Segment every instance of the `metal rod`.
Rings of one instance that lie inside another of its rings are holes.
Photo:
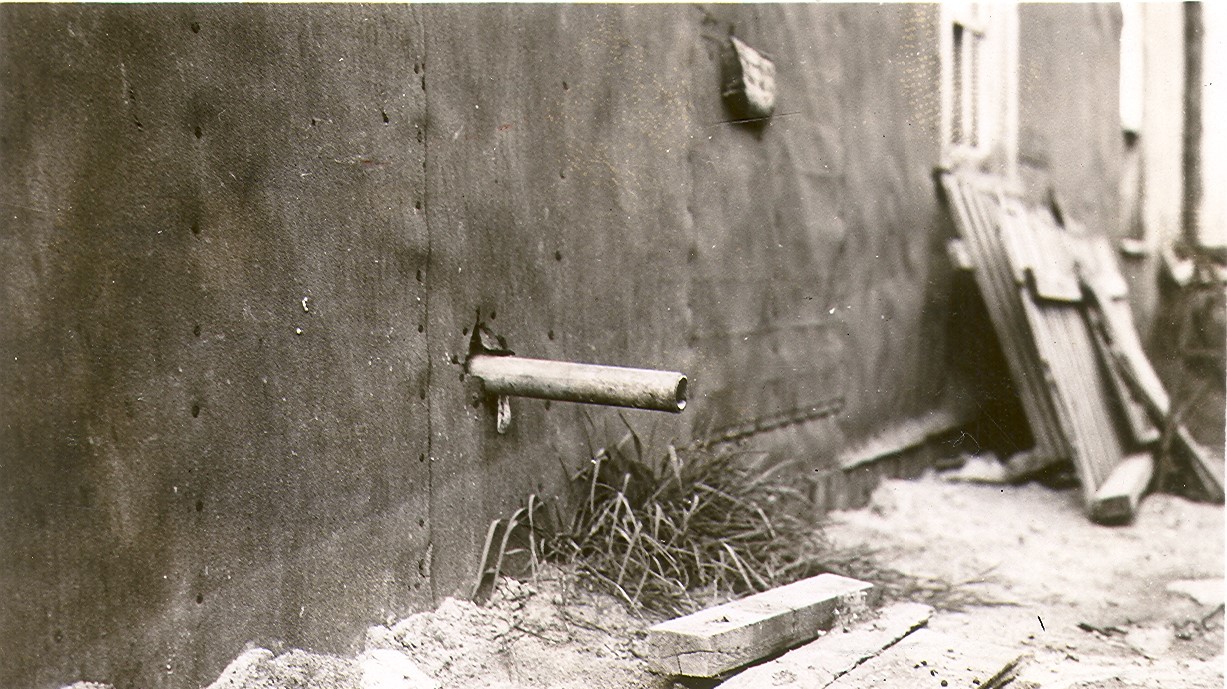
[[[663,411],[678,413],[686,407],[687,379],[685,375],[675,372],[575,363],[507,356],[473,355],[467,362],[468,373],[482,380],[487,395],[516,396]]]

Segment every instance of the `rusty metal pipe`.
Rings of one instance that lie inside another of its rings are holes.
[[[575,363],[507,356],[495,356],[480,354],[471,356],[466,364],[468,373],[482,380],[486,393],[499,396],[515,396],[681,413],[686,406],[687,376],[677,372]]]

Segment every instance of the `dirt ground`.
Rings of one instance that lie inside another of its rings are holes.
[[[1133,525],[1120,527],[1097,526],[1083,517],[1078,489],[1054,490],[1035,484],[1016,486],[952,483],[928,476],[915,482],[889,481],[877,489],[867,509],[833,514],[827,528],[830,538],[841,547],[868,547],[877,551],[876,558],[905,573],[963,585],[983,600],[1000,604],[937,614],[929,626],[963,636],[1025,647],[1032,655],[1016,683],[1030,682],[1043,688],[1139,687],[1223,688],[1224,509],[1166,495],[1147,496]]]
[[[1162,494],[1147,497],[1133,526],[1099,527],[1083,517],[1078,489],[1056,490],[1036,484],[1009,486],[949,482],[931,474],[917,481],[887,481],[878,488],[867,508],[830,514],[823,526],[831,543],[842,552],[869,553],[878,566],[931,585],[948,586],[955,609],[939,609],[928,626],[961,638],[993,641],[1030,654],[1013,686],[1050,689],[1133,688],[1198,689],[1223,687],[1224,508],[1197,503]],[[277,656],[264,649],[250,649],[234,662],[210,689],[372,689],[580,687],[602,689],[671,688],[671,680],[651,673],[636,650],[652,620],[632,616],[613,598],[586,590],[567,571],[547,566],[528,581],[502,580],[487,605],[448,599],[437,609],[368,630],[365,653],[353,659],[294,651]]]

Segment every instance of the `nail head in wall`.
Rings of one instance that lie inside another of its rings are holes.
[[[53,638],[56,643],[62,642],[64,636],[62,630],[57,629],[54,633]]]

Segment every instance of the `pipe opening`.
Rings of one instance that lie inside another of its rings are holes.
[[[675,397],[677,404],[677,411],[680,412],[684,410],[687,404],[687,395],[688,381],[686,376],[681,376],[678,381],[675,393]]]

